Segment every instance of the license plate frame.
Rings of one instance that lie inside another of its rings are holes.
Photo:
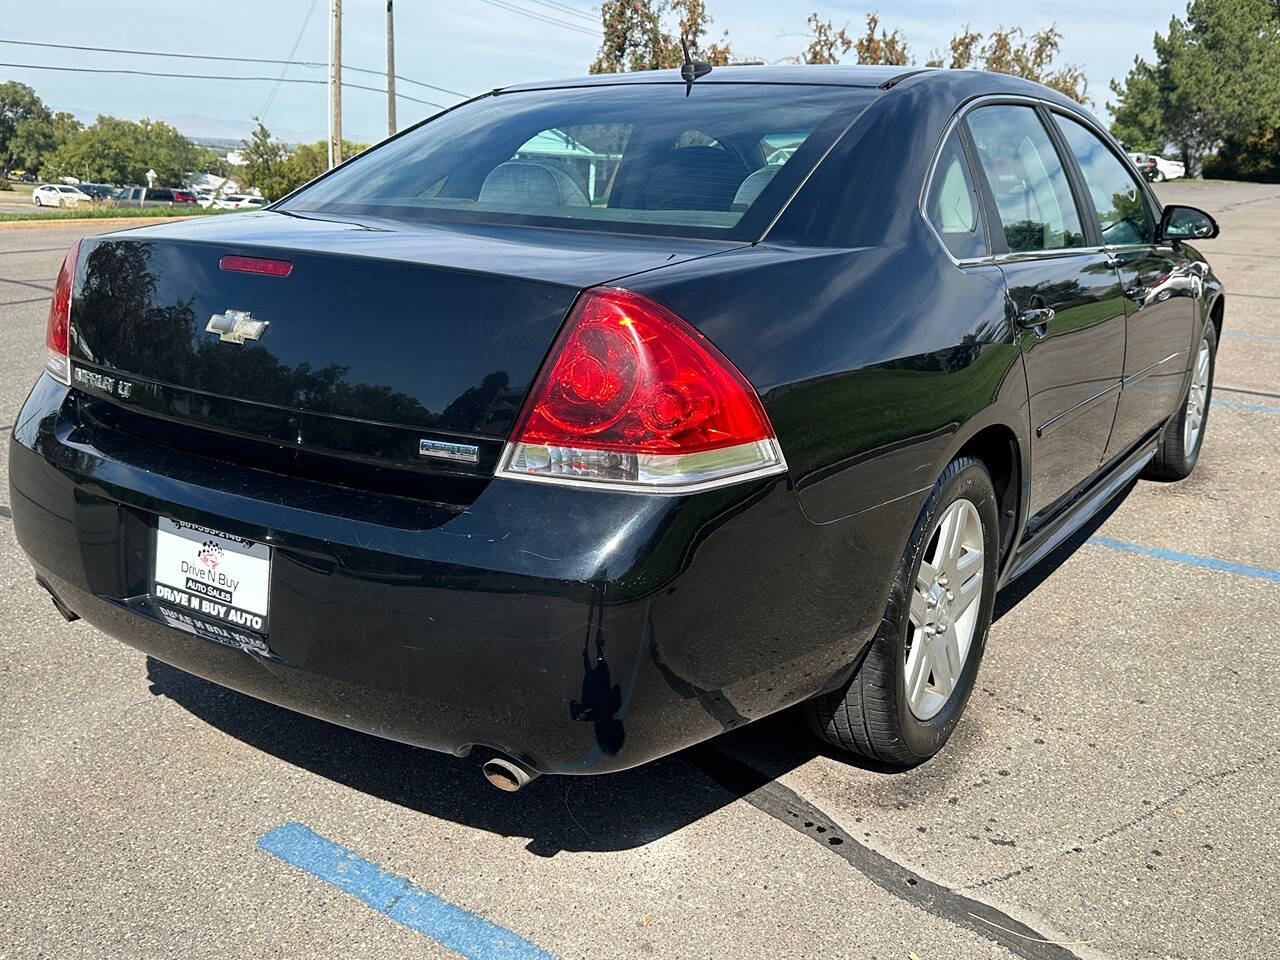
[[[270,545],[199,525],[160,516],[153,530],[153,547],[150,565],[151,597],[174,612],[194,617],[233,632],[247,632],[264,638],[269,634],[271,572],[274,556]]]

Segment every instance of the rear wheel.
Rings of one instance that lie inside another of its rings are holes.
[[[1211,398],[1217,346],[1217,334],[1213,323],[1206,323],[1193,364],[1192,375],[1185,399],[1169,422],[1155,456],[1144,473],[1147,478],[1161,480],[1182,480],[1194,470],[1202,447]]]
[[[995,594],[998,517],[996,495],[988,472],[979,460],[962,456],[951,463],[936,484],[918,520],[896,574],[882,622],[859,667],[845,686],[806,703],[806,717],[817,734],[835,747],[902,767],[917,764],[937,753],[949,737],[971,693],[985,646]]]

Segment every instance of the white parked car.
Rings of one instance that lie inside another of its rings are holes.
[[[63,184],[44,184],[34,189],[32,193],[32,201],[37,206],[59,207],[64,206],[75,206],[82,202],[91,202],[92,198],[74,186]]]
[[[1157,183],[1185,176],[1185,167],[1183,163],[1177,160],[1167,159],[1150,153],[1149,158],[1154,160],[1156,165],[1156,172],[1155,179]]]
[[[233,194],[214,200],[213,209],[239,209],[264,207],[269,201],[262,197],[245,194]]]

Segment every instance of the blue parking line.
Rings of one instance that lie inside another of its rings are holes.
[[[1280,343],[1280,335],[1257,334],[1239,331],[1224,331],[1222,335],[1229,338],[1261,342],[1273,342]]]
[[[1212,405],[1232,409],[1275,414],[1280,413],[1280,406],[1273,406],[1220,399],[1215,397],[1212,401]]]
[[[474,960],[552,960],[552,955],[514,933],[414,885],[407,879],[389,872],[349,850],[317,834],[301,823],[291,822],[274,828],[258,839],[259,848],[355,897],[385,916],[436,941],[449,949]]]
[[[1228,562],[1208,557],[1141,545],[1097,536],[1089,537],[1088,544],[1106,547],[1146,556],[1224,572],[1228,572],[1270,581],[1280,582],[1280,570],[1276,570]]]

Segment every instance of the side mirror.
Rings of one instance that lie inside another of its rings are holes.
[[[1220,230],[1218,224],[1209,214],[1195,207],[1180,205],[1169,205],[1164,208],[1159,227],[1157,239],[1161,241],[1206,240],[1218,237]]]

